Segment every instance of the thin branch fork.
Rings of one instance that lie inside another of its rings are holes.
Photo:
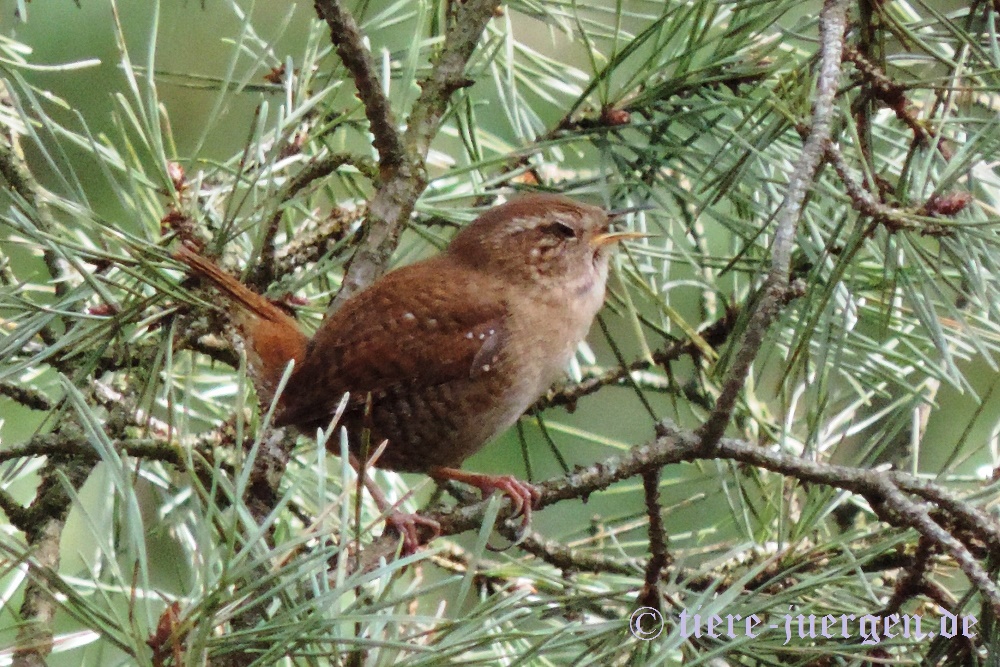
[[[434,62],[431,73],[421,84],[422,91],[410,113],[405,136],[400,134],[371,57],[356,23],[339,0],[316,0],[316,12],[327,21],[336,50],[353,77],[374,137],[373,143],[379,154],[380,183],[369,203],[367,221],[362,239],[346,270],[341,290],[331,305],[331,312],[351,296],[369,285],[383,273],[415,206],[427,183],[425,160],[431,141],[435,135],[451,94],[468,83],[464,75],[465,67],[494,11],[499,4],[498,0],[469,0],[459,3],[455,18],[446,32],[443,48]]]
[[[827,145],[825,158],[833,167],[851,201],[852,207],[860,213],[870,218],[874,223],[884,225],[889,231],[914,230],[925,236],[944,236],[952,233],[947,226],[936,223],[923,223],[914,219],[914,216],[954,216],[967,206],[973,198],[968,192],[960,191],[941,196],[933,196],[921,205],[905,209],[892,207],[880,201],[860,183],[854,178],[843,154],[838,146],[832,142]]]
[[[939,136],[936,130],[928,123],[920,119],[914,107],[906,95],[907,88],[889,77],[879,66],[872,62],[856,48],[848,46],[844,49],[843,56],[845,62],[850,62],[856,69],[875,98],[891,109],[898,119],[910,129],[917,142],[928,144]],[[943,141],[938,143],[938,150],[946,161],[950,161],[953,157],[951,148]]]

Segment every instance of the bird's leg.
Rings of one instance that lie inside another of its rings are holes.
[[[415,513],[407,513],[399,511],[396,505],[389,500],[381,489],[369,476],[356,456],[352,452],[348,457],[351,465],[362,479],[364,485],[369,492],[380,511],[385,517],[386,526],[395,530],[403,539],[403,555],[412,555],[422,546],[440,534],[441,527],[438,522]],[[418,527],[424,527],[432,533],[427,539],[421,540]]]
[[[519,514],[523,516],[522,529],[530,524],[532,510],[537,504],[541,497],[540,492],[534,486],[509,475],[491,475],[465,472],[454,468],[437,466],[430,469],[427,473],[436,480],[451,480],[461,482],[479,488],[482,492],[484,498],[489,496],[493,491],[499,491],[510,498],[515,516]]]

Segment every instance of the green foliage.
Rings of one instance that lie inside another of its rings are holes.
[[[18,3],[19,24],[0,39],[0,177],[0,437],[0,502],[12,524],[0,532],[0,656],[23,645],[32,585],[54,596],[54,665],[209,664],[318,665],[451,664],[822,664],[924,657],[975,664],[989,645],[989,617],[949,559],[920,553],[916,533],[884,522],[861,496],[721,459],[667,467],[660,484],[671,557],[656,595],[668,620],[661,636],[644,643],[630,634],[650,543],[640,480],[622,481],[583,505],[574,499],[539,512],[535,529],[546,539],[494,553],[496,502],[478,534],[443,538],[417,554],[359,572],[353,562],[382,524],[348,465],[309,438],[299,437],[265,513],[257,512],[252,468],[269,444],[246,371],[219,336],[212,293],[194,290],[170,255],[177,237],[198,238],[259,289],[307,298],[298,318],[312,330],[337,289],[377,180],[377,155],[352,80],[310,7],[266,9],[234,1],[214,7],[141,8],[102,3],[99,16],[61,3],[62,20],[94,22],[113,36],[100,60],[83,54],[59,65],[37,59],[26,37],[50,8]],[[406,262],[444,247],[454,228],[515,190],[552,189],[613,207],[654,204],[628,221],[653,235],[620,252],[604,318],[574,363],[569,391],[626,363],[638,370],[605,383],[572,414],[556,407],[521,422],[525,463],[537,476],[559,475],[559,463],[585,466],[654,439],[660,418],[696,429],[712,408],[767,271],[775,213],[809,128],[816,74],[819,3],[790,1],[516,0],[501,6],[465,70],[473,84],[454,93],[427,162],[429,179],[393,261]],[[811,460],[866,467],[893,462],[989,503],[997,459],[998,248],[1000,56],[993,3],[863,2],[852,13],[832,138],[843,169],[828,154],[802,211],[792,269],[803,290],[781,313],[744,391],[728,435]],[[900,580],[931,561],[927,575],[901,608],[934,624],[940,607],[980,617],[979,644],[903,637],[888,641],[786,639],[780,629],[759,637],[681,636],[680,612],[769,617],[876,613],[886,608]],[[349,6],[367,37],[397,119],[405,119],[435,61],[456,2],[388,0]],[[378,483],[410,510],[442,500],[422,477],[376,472]],[[217,26],[197,69],[175,67],[177,33],[209,20]],[[468,466],[520,473],[513,433]],[[42,554],[32,526],[53,530],[58,557]],[[78,106],[59,87],[85,86],[101,104]],[[657,356],[689,340],[685,355]]]

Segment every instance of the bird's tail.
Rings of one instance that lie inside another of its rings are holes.
[[[235,324],[247,354],[248,367],[263,403],[270,403],[288,363],[293,360],[298,368],[306,357],[308,341],[295,319],[262,296],[252,291],[214,263],[182,244],[174,254],[174,258],[189,266],[194,272],[205,278],[236,306],[236,312],[230,313],[230,319]]]
[[[194,272],[210,281],[212,285],[226,296],[236,305],[265,320],[276,322],[286,322],[291,319],[289,315],[262,296],[254,292],[222,269],[214,262],[202,256],[182,243],[175,252],[173,257],[191,268]]]

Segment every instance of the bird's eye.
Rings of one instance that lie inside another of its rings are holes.
[[[577,237],[577,229],[570,225],[559,221],[555,222],[549,223],[542,227],[543,231],[547,233],[561,238],[568,239]]]

